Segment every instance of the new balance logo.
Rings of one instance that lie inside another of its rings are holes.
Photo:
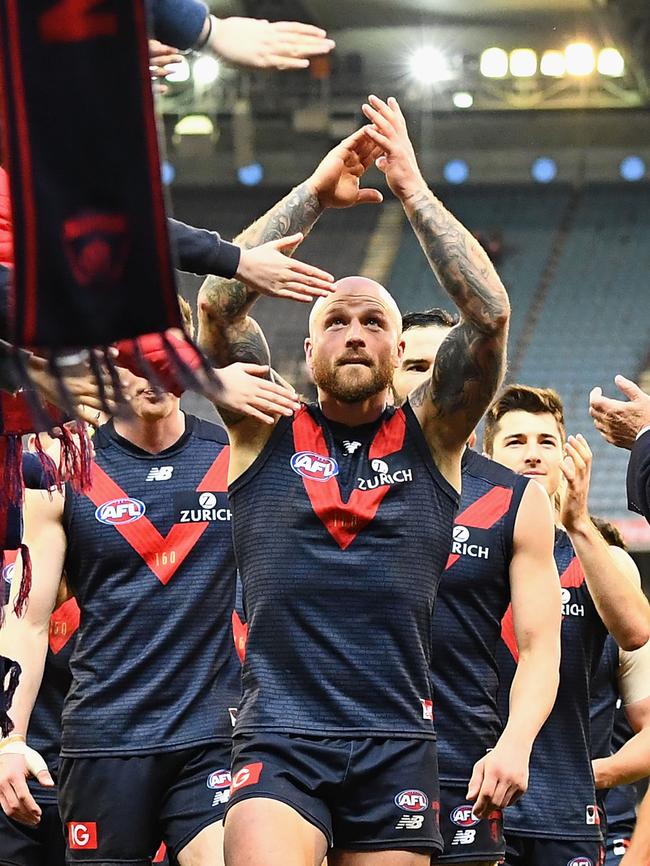
[[[343,443],[345,449],[348,454],[353,454],[357,449],[361,447],[361,443],[357,441],[344,440]]]
[[[471,844],[475,841],[476,831],[472,829],[466,829],[462,830],[458,830],[455,835],[452,841],[451,845],[464,845]]]
[[[163,466],[161,467],[152,467],[145,480],[148,482],[151,481],[166,481],[171,479],[174,470],[174,466]]]
[[[422,828],[424,821],[424,815],[403,815],[395,826],[396,829],[418,830]]]

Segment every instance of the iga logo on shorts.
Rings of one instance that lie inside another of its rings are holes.
[[[234,794],[239,788],[258,783],[260,778],[261,772],[263,768],[263,762],[257,762],[245,766],[240,769],[232,776],[231,789],[231,794]]]
[[[424,812],[428,807],[429,803],[428,798],[424,792],[416,789],[409,789],[401,792],[395,796],[394,801],[397,806],[405,811],[414,812]]]
[[[305,478],[316,481],[323,482],[339,474],[339,467],[335,459],[307,451],[294,453],[290,461],[293,471]]]
[[[471,805],[462,805],[455,808],[450,814],[451,821],[458,826],[463,827],[470,827],[479,823],[479,819],[473,813]]]
[[[144,515],[146,510],[145,504],[141,501],[133,498],[124,497],[109,501],[101,505],[96,509],[95,516],[98,521],[105,524],[118,526],[136,521]]]
[[[218,789],[229,788],[231,783],[231,774],[229,769],[221,769],[211,773],[207,779],[207,787],[214,790]]]
[[[590,858],[581,856],[573,859],[566,865],[568,866],[594,866],[593,862]]]
[[[98,846],[97,837],[97,826],[96,822],[68,822],[68,842],[70,850],[78,850],[82,849],[91,850],[96,850]]]

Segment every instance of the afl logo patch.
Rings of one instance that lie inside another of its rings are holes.
[[[136,521],[144,515],[146,510],[145,504],[141,501],[133,498],[127,498],[125,497],[112,500],[102,504],[96,509],[95,516],[98,521],[110,525],[122,525]]]
[[[312,452],[304,451],[293,454],[290,463],[293,471],[305,478],[316,481],[323,482],[339,474],[339,467],[337,462],[334,458],[323,456]]]
[[[411,812],[424,812],[428,807],[429,803],[428,798],[424,792],[416,789],[410,789],[403,791],[396,795],[394,802],[401,809]]]
[[[471,805],[462,805],[455,808],[450,814],[451,821],[458,826],[463,827],[470,827],[479,823],[479,819],[473,813]]]
[[[6,566],[2,569],[2,577],[6,583],[10,584],[11,583],[15,567],[13,563]]]
[[[590,858],[581,856],[571,860],[566,866],[593,866],[593,862]]]
[[[221,769],[211,773],[207,779],[207,787],[212,790],[229,788],[231,783],[231,774],[229,769]]]

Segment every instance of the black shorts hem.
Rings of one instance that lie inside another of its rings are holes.
[[[234,729],[233,738],[241,736],[257,736],[267,734],[297,736],[313,740],[324,739],[363,739],[392,740],[401,741],[405,740],[436,741],[436,732],[422,731],[401,731],[393,729],[382,729],[354,728],[350,729],[310,728],[304,728],[280,726],[252,726],[244,725]]]
[[[335,847],[336,850],[345,851],[360,851],[415,850],[422,850],[432,854],[441,852],[442,848],[439,842],[435,840],[428,839],[426,840],[413,840],[409,842],[398,840],[381,840],[364,842],[348,843],[340,845]]]
[[[238,796],[236,800],[231,800],[226,804],[224,818],[224,826],[229,809],[239,803],[249,799],[268,799],[283,803],[291,808],[323,834],[327,842],[328,848],[332,848],[333,838],[333,833],[319,819],[312,815],[302,806],[293,802],[286,797],[274,793],[256,791],[247,793]]]
[[[225,803],[221,815],[215,814],[185,834],[178,845],[167,843],[167,847],[171,847],[173,853],[176,858],[181,851],[205,828],[217,823],[223,823],[225,815]]]
[[[0,858],[0,866],[24,866],[24,863],[19,863],[16,861],[9,860]]]

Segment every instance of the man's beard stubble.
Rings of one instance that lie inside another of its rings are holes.
[[[361,402],[377,394],[391,386],[394,370],[393,366],[389,360],[382,361],[377,365],[365,367],[372,375],[360,377],[354,376],[350,382],[349,372],[352,368],[346,365],[340,366],[333,364],[326,359],[315,359],[312,370],[314,382],[320,389],[341,403],[350,404]]]

